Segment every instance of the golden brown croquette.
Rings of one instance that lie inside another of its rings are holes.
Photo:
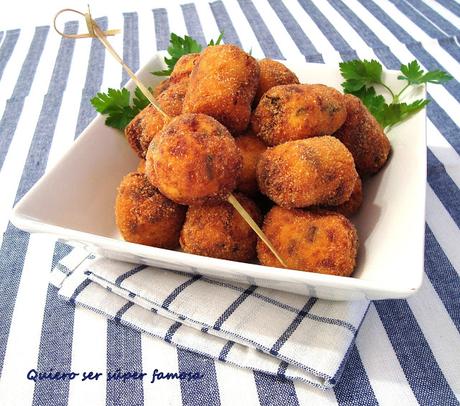
[[[252,115],[251,124],[255,134],[271,147],[288,141],[330,134],[340,128],[346,118],[346,109],[342,94],[335,89],[324,85],[316,84],[294,84],[290,85],[282,85],[273,87],[264,94]]]
[[[184,100],[189,84],[189,77],[192,70],[199,58],[200,54],[195,53],[182,56],[177,62],[171,75],[171,77],[161,82],[154,90],[153,94],[161,108],[168,116],[173,117],[177,116],[181,114]],[[130,145],[141,159],[145,159],[148,148],[151,142],[169,120],[154,107],[150,105],[144,109],[129,123],[125,129],[125,135]]]
[[[185,78],[189,78],[192,71],[195,66],[198,62],[200,58],[200,53],[192,53],[190,54],[186,54],[180,57],[176,63],[170,77],[171,83],[176,83],[181,82]]]
[[[335,138],[330,136],[325,136],[287,142],[269,149],[261,155],[257,168],[257,175],[259,187],[262,192],[280,206],[288,208],[298,208],[316,205],[338,205],[348,200],[351,194],[358,176],[354,166],[353,157],[343,144]]]
[[[190,84],[184,101],[183,112],[203,113],[213,117],[225,126],[233,134],[241,133],[248,127],[251,111],[251,107],[259,81],[259,67],[256,60],[235,45],[227,44],[207,47],[202,53],[190,76]]]
[[[158,247],[174,249],[178,246],[179,236],[185,217],[186,207],[177,204],[166,198],[155,188],[150,183],[144,174],[133,172],[124,177],[118,189],[115,206],[115,215],[116,223],[123,237],[126,241]]]
[[[382,128],[375,118],[364,105],[359,98],[353,95],[347,94],[344,96],[347,112],[347,117],[342,127],[336,131],[333,135],[342,141],[345,146],[349,149],[354,158],[357,170],[361,175],[374,174],[382,168],[386,161],[389,155],[391,147],[390,143]]]
[[[264,93],[273,87],[280,85],[294,84],[298,84],[299,81],[296,75],[282,63],[271,59],[266,58],[258,61],[260,72],[260,78],[259,83],[254,101],[254,107],[259,102]]]
[[[140,159],[138,166],[136,171],[139,173],[145,173],[145,171],[146,161],[144,159]]]
[[[145,159],[147,150],[152,140],[159,132],[167,122],[167,120],[153,105],[149,105],[133,118],[131,122],[125,127],[125,135],[127,140],[140,159]]]
[[[171,121],[160,133],[151,145],[147,158],[147,175],[163,194],[177,203],[190,205],[223,200],[235,189],[241,172],[242,159],[234,139],[225,127],[213,118],[203,114],[182,114]],[[150,176],[151,168],[153,168],[154,175],[152,180]]]
[[[354,270],[358,245],[358,239],[356,229],[348,219],[339,213],[323,211],[309,211],[297,209],[286,209],[276,206],[266,215],[262,229],[289,268],[304,271],[343,276],[350,276]],[[283,267],[267,247],[259,240],[257,246],[258,257],[261,264],[268,266]]]
[[[164,91],[170,86],[171,82],[170,83],[170,78],[167,78],[156,85],[153,92],[153,96],[156,98]]]
[[[363,198],[362,186],[362,182],[359,176],[358,177],[354,187],[349,199],[343,203],[339,205],[335,206],[324,206],[325,209],[338,212],[349,218],[350,217],[357,213],[362,204]]]
[[[242,157],[242,172],[237,187],[237,189],[250,196],[255,196],[259,191],[257,182],[256,167],[261,155],[268,147],[257,137],[250,131],[249,131],[235,138],[236,145],[238,147]]]
[[[220,203],[190,206],[187,211],[186,220],[182,229],[180,237],[180,245],[185,252],[206,256],[238,261],[251,261],[256,255],[256,250],[257,236],[231,204],[227,202],[220,202]],[[262,214],[253,201],[241,194],[236,194],[236,198],[249,213],[256,222],[260,225],[262,221]]]
[[[164,112],[171,117],[179,116],[182,112],[184,99],[188,88],[189,82],[189,78],[184,78],[179,82],[173,83],[165,90],[158,96],[157,100]]]

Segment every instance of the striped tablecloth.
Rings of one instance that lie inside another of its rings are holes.
[[[224,30],[224,40],[252,50],[254,56],[336,64],[343,59],[376,58],[387,68],[394,69],[415,58],[427,69],[443,69],[456,78],[445,85],[428,87],[428,170],[424,282],[419,292],[407,300],[376,301],[371,305],[350,355],[341,380],[333,390],[323,392],[301,383],[278,379],[210,360],[139,333],[84,309],[74,307],[57,297],[56,288],[47,285],[52,266],[69,251],[68,247],[46,236],[30,235],[15,228],[8,220],[11,208],[64,152],[95,115],[88,101],[98,90],[125,84],[127,77],[95,40],[62,40],[50,26],[27,27],[0,32],[0,358],[0,405],[71,405],[258,404],[266,405],[331,404],[460,404],[460,231],[460,158],[460,4],[452,0],[385,0],[381,1],[343,0],[223,0],[172,4],[161,8],[130,10],[128,2],[124,13],[109,13],[96,19],[102,27],[123,28],[123,34],[112,38],[112,42],[132,68],[136,69],[148,60],[154,52],[167,48],[170,33],[189,34],[203,44]],[[194,381],[165,381],[133,380],[126,382],[100,380],[27,380],[28,370],[114,372],[118,368],[124,371],[200,371],[205,378]],[[84,28],[80,22],[67,21],[64,28],[70,33]]]

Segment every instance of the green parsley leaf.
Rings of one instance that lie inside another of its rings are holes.
[[[374,87],[362,87],[361,89],[352,93],[356,96],[361,99],[363,103],[368,109],[375,117],[379,117],[385,109],[387,105],[383,96],[381,95],[377,95]]]
[[[452,76],[443,71],[439,70],[430,71],[426,73],[422,70],[416,59],[406,65],[401,65],[400,71],[403,75],[398,76],[398,79],[407,81],[409,85],[419,85],[424,83],[428,83],[441,84],[446,82],[452,79]]]
[[[378,61],[374,60],[369,61],[365,60],[350,60],[352,61],[342,62],[339,65],[341,73],[346,81],[342,85],[345,92],[350,93],[360,90],[364,86],[376,83],[381,83],[382,67]]]
[[[120,90],[109,88],[106,94],[101,92],[91,99],[91,102],[95,109],[100,113],[108,116],[106,119],[105,124],[109,126],[123,131],[124,129],[135,116],[144,108],[149,104],[148,100],[137,87],[134,93],[133,105],[130,104],[130,92],[124,88]]]
[[[98,113],[107,115],[105,123],[111,127],[123,130],[137,114],[150,104],[149,100],[146,98],[139,88],[136,87],[131,104],[131,93],[126,89],[108,89],[107,93],[99,93],[90,101]],[[165,60],[168,69],[152,73],[158,76],[169,76],[172,72],[176,63],[181,56],[188,54],[201,52],[202,48],[200,44],[192,38],[186,35],[183,38],[173,33],[170,38],[170,44],[168,51],[170,58],[166,57]],[[216,40],[211,40],[207,46],[219,45],[222,41],[223,37],[223,31]]]
[[[213,46],[222,44],[221,43],[223,38],[224,32],[222,31],[215,42],[214,39],[210,39],[212,40],[208,43],[208,46]]]
[[[133,103],[133,104],[139,111],[140,112],[141,111],[150,104],[150,102],[147,98],[137,86],[134,92]],[[147,89],[152,93],[152,89],[151,88]]]
[[[429,100],[420,99],[408,104],[400,101],[401,95],[412,85],[419,85],[425,83],[432,83],[437,84],[444,83],[453,78],[448,73],[438,70],[431,71],[425,73],[421,68],[418,62],[415,60],[405,65],[401,65],[401,74],[398,79],[407,81],[407,85],[397,94],[382,81],[382,65],[377,61],[373,60],[369,61],[354,60],[345,62],[339,64],[342,75],[346,80],[342,84],[344,92],[352,94],[361,99],[363,103],[373,115],[382,127],[383,129],[387,129],[423,109],[429,102]],[[379,84],[385,88],[390,94],[392,98],[391,104],[387,104],[383,96],[376,93],[373,84]]]
[[[400,103],[400,118],[399,122],[404,120],[411,115],[416,113],[421,110],[426,106],[427,106],[430,101],[431,100],[425,99],[419,99],[409,104],[405,103]]]
[[[154,75],[161,76],[170,76],[173,70],[175,65],[180,57],[187,54],[193,53],[197,53],[201,52],[202,48],[198,42],[192,38],[186,35],[183,38],[171,32],[170,41],[170,46],[168,47],[168,51],[170,58],[165,57],[164,60],[168,68],[164,70],[160,71],[153,72]]]
[[[386,106],[383,111],[379,118],[382,126],[384,128],[390,127],[404,120],[408,117],[424,108],[429,102],[428,100],[419,99],[409,104],[405,103],[393,103]]]
[[[168,48],[168,51],[170,58],[166,57],[165,56],[164,60],[168,68],[164,70],[152,72],[155,76],[170,76],[177,62],[181,56],[192,53],[197,53],[201,52],[202,48],[198,42],[192,38],[186,35],[183,38],[171,32],[170,40],[170,44]],[[221,32],[217,40],[212,39],[207,46],[212,46],[219,45],[223,38],[223,32]]]

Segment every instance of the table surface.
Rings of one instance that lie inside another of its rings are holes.
[[[226,0],[218,1],[129,3],[111,2],[111,7],[94,6],[93,14],[102,26],[123,29],[123,34],[112,38],[112,43],[134,70],[147,61],[156,50],[166,49],[170,32],[190,35],[204,43],[224,31],[224,41],[238,44],[258,58],[267,57],[282,59],[301,58],[309,62],[336,64],[346,59],[379,59],[386,68],[399,69],[400,64],[417,58],[425,69],[442,69],[453,75],[455,80],[441,86],[428,86],[430,102],[427,113],[428,173],[426,208],[425,270],[423,285],[419,292],[407,300],[385,300],[372,303],[351,352],[341,380],[333,390],[323,392],[303,384],[278,379],[218,362],[171,346],[164,342],[129,329],[89,311],[69,305],[58,297],[55,288],[48,286],[48,274],[53,265],[69,251],[69,247],[47,236],[30,235],[15,228],[8,220],[11,208],[57,160],[96,115],[88,101],[99,89],[118,88],[128,78],[95,40],[63,40],[53,31],[50,16],[67,2],[53,1],[35,13],[21,1],[10,4],[0,19],[0,135],[0,405],[44,405],[263,404],[436,404],[443,405],[460,404],[460,253],[459,248],[460,198],[460,113],[460,3],[450,0],[387,0],[376,2],[365,0],[284,0]],[[201,371],[206,375],[200,382],[164,381],[151,384],[149,380],[122,382],[99,380],[27,380],[27,374],[32,368],[41,371],[108,372],[119,369],[126,371]],[[65,24],[68,30],[84,29],[84,22]],[[84,10],[86,3],[72,1],[67,5]]]

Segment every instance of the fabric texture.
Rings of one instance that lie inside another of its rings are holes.
[[[460,4],[454,0],[231,0],[166,2],[160,0],[137,7],[124,1],[117,9],[114,1],[104,12],[93,12],[99,23],[110,28],[122,28],[124,33],[109,39],[134,71],[145,64],[157,50],[166,50],[170,33],[192,34],[205,43],[224,31],[224,42],[237,44],[257,58],[298,59],[337,66],[339,61],[356,58],[379,60],[386,69],[399,69],[400,64],[417,59],[425,70],[441,69],[450,73],[455,79],[443,85],[428,85],[427,128],[427,176],[425,255],[425,273],[421,290],[406,300],[384,300],[371,303],[349,354],[340,379],[333,389],[324,391],[302,382],[234,366],[178,347],[63,300],[54,286],[48,286],[49,271],[69,253],[69,247],[53,238],[37,234],[31,235],[15,228],[9,221],[10,210],[30,188],[71,146],[74,140],[96,115],[88,101],[97,91],[120,87],[127,80],[119,66],[110,59],[97,41],[61,39],[53,30],[51,22],[26,26],[19,20],[13,29],[0,29],[0,315],[0,405],[265,405],[395,405],[458,405],[460,396],[460,257],[458,246],[460,239],[460,115]],[[127,380],[105,379],[110,371],[143,371],[151,375],[156,370],[175,373],[199,372],[203,377],[197,380]],[[26,377],[31,369],[44,372],[54,371],[99,372],[105,375],[93,380],[31,380]],[[69,33],[84,30],[84,21],[67,21],[63,15],[59,24]],[[8,7],[22,7],[19,1],[8,3]],[[50,17],[58,10],[49,10]]]
[[[205,355],[213,359],[289,379],[296,379],[324,389],[332,388],[339,379],[359,327],[369,306],[369,301],[334,302],[248,285],[224,282],[208,279],[200,275],[126,263],[95,256],[77,248],[57,264],[51,275],[51,282],[60,289],[58,293],[70,302],[92,309],[116,321],[180,347]]]

